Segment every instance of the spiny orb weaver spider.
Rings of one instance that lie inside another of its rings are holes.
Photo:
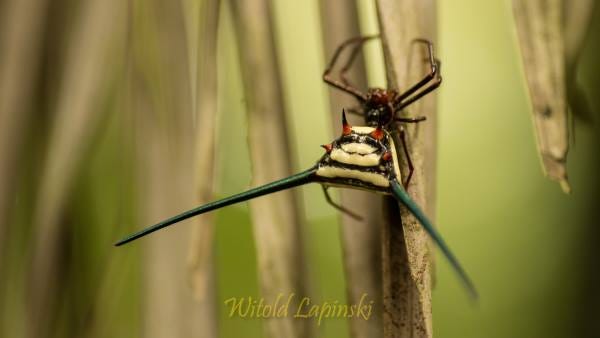
[[[395,117],[396,112],[406,107],[439,86],[441,79],[439,72],[439,62],[433,56],[433,49],[431,43],[425,40],[414,40],[418,43],[425,43],[428,47],[431,71],[424,79],[401,94],[394,90],[371,88],[366,95],[352,87],[344,77],[344,72],[350,67],[359,47],[355,47],[350,60],[341,70],[342,82],[331,78],[330,73],[342,49],[351,44],[359,45],[378,36],[369,36],[348,40],[338,48],[329,66],[322,76],[326,82],[355,96],[361,102],[362,111],[353,111],[366,117],[367,126],[351,126],[347,121],[345,111],[342,111],[342,135],[330,143],[322,146],[326,151],[315,165],[306,170],[288,177],[194,208],[130,235],[114,244],[120,246],[161,229],[189,218],[234,204],[295,187],[311,183],[321,184],[324,188],[328,201],[338,208],[331,200],[327,192],[328,187],[338,187],[365,190],[391,196],[406,207],[417,219],[448,260],[472,296],[477,295],[474,285],[439,233],[420,208],[408,195],[402,183],[395,143],[391,135],[390,127],[396,122],[422,122],[425,117],[409,118]],[[429,85],[419,92],[416,92],[428,83]],[[404,136],[402,145],[406,146]],[[412,175],[412,164],[408,158],[411,168]]]

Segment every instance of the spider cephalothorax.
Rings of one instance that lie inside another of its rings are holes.
[[[374,126],[381,125],[385,126],[389,124],[393,121],[395,116],[394,105],[398,92],[392,89],[390,90],[379,88],[369,88],[369,89],[366,95],[366,100],[362,104],[362,109],[365,115],[365,119],[368,126]]]

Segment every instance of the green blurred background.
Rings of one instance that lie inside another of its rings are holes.
[[[438,54],[443,63],[444,82],[437,94],[439,106],[437,224],[479,288],[482,300],[473,306],[442,256],[436,258],[437,281],[433,296],[434,334],[440,337],[600,337],[600,282],[596,258],[600,234],[598,210],[600,160],[599,103],[600,10],[597,6],[576,77],[588,96],[592,114],[589,118],[574,118],[573,137],[568,166],[573,193],[565,196],[557,184],[544,178],[536,149],[526,87],[518,49],[510,1],[438,1]],[[121,7],[131,20],[104,38],[123,40],[104,64],[105,93],[92,106],[101,112],[94,118],[96,127],[83,130],[80,162],[64,172],[72,180],[60,209],[62,245],[57,250],[62,263],[56,273],[58,287],[48,289],[58,301],[54,303],[46,337],[143,337],[146,308],[159,305],[144,285],[142,266],[152,264],[141,243],[117,250],[111,245],[116,239],[141,226],[193,206],[175,205],[151,219],[139,215],[140,196],[136,169],[144,164],[137,152],[144,147],[143,125],[127,111],[132,82],[122,80],[129,61],[147,65],[141,69],[145,95],[162,108],[149,118],[174,130],[186,121],[173,122],[169,113],[173,97],[161,100],[161,90],[170,85],[173,60],[161,59],[160,47],[155,46],[155,23],[173,15],[137,0]],[[44,181],[55,179],[44,172],[53,157],[51,135],[70,132],[68,126],[57,124],[78,122],[56,118],[52,108],[61,102],[57,83],[66,83],[69,63],[59,63],[76,31],[79,2],[64,0],[46,6],[48,40],[41,47],[40,75],[35,76],[29,117],[20,138],[18,160],[11,183],[14,187],[1,249],[0,282],[0,337],[28,336],[32,275],[30,263],[37,230],[34,220]],[[324,55],[318,1],[272,1],[278,55],[282,71],[284,96],[296,170],[308,167],[322,154],[320,145],[331,140],[327,89],[320,78],[329,55]],[[217,196],[225,196],[248,188],[251,170],[246,140],[244,95],[231,15],[226,0],[221,9],[217,54],[218,66],[218,113]],[[224,300],[233,297],[260,296],[253,239],[247,205],[238,205],[216,212],[215,285],[219,337],[263,337],[261,319],[229,318]],[[300,187],[308,227],[305,232],[312,291],[316,300],[346,300],[338,215],[325,201],[318,186]],[[383,59],[376,43],[366,49],[369,84],[384,86]],[[366,34],[378,30],[373,2],[358,0],[361,31]],[[318,337],[347,337],[349,331],[345,319],[326,319],[319,328]],[[164,185],[185,186],[180,177],[160,176]],[[186,158],[185,150],[166,147],[176,157]],[[196,2],[189,0],[181,8],[198,8]],[[172,173],[177,173],[177,165],[186,161],[173,161]],[[9,6],[9,0],[2,0],[0,6]]]

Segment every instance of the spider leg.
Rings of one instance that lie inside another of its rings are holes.
[[[355,219],[356,220],[361,221],[363,218],[355,213],[344,207],[339,204],[335,203],[331,197],[328,191],[329,187],[322,185],[322,188],[327,202],[335,208],[341,212],[342,212]]]
[[[351,54],[346,63],[341,69],[339,75],[343,83],[347,85],[351,85],[347,78],[346,79],[346,74],[352,66],[364,43],[368,41],[374,39],[381,37],[378,35],[374,35],[370,36],[364,36],[361,40],[357,41],[355,46],[352,51]]]
[[[426,116],[418,116],[418,117],[411,118],[413,117],[398,117],[394,119],[396,121],[406,123],[417,123],[425,121],[427,119]]]
[[[364,102],[366,99],[366,95],[359,90],[355,88],[350,85],[343,82],[335,79],[330,75],[341,53],[345,48],[349,46],[357,43],[362,44],[364,39],[365,40],[371,39],[378,36],[368,36],[362,37],[355,37],[348,40],[341,44],[336,50],[331,60],[328,65],[323,74],[323,80],[328,84],[339,89],[348,93],[356,97],[359,101]]]
[[[404,189],[407,189],[412,178],[414,171],[414,167],[410,154],[408,150],[408,142],[406,136],[406,132],[405,130],[401,125],[399,129],[400,133],[400,137],[404,154],[406,159],[409,170],[409,172],[405,181],[403,184]]]
[[[395,111],[399,111],[427,94],[437,88],[441,84],[442,78],[440,73],[441,64],[439,60],[435,58],[434,54],[433,45],[430,41],[423,39],[414,39],[411,44],[411,51],[415,44],[419,43],[427,45],[427,59],[430,67],[428,74],[422,79],[397,97],[394,103]],[[432,81],[434,82],[424,89],[417,93],[417,91],[425,86]],[[410,68],[410,57],[409,59],[408,68]]]
[[[422,91],[413,96],[408,100],[400,103],[395,109],[395,111],[400,111],[421,98],[439,87],[442,81],[442,77],[438,73],[438,75],[432,83]],[[438,64],[438,69],[442,68],[441,67],[441,63]]]

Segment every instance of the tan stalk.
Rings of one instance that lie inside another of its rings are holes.
[[[195,150],[196,162],[196,176],[198,195],[196,204],[201,205],[209,202],[214,199],[215,163],[215,155],[218,150],[215,141],[217,103],[217,35],[220,0],[203,0],[200,6],[198,14],[198,33],[196,41],[197,46],[196,61],[196,72],[191,75],[196,78],[196,91],[192,93],[194,97],[196,116],[195,130],[196,144]],[[214,214],[208,214],[196,219],[194,224],[188,257],[188,261],[191,284],[195,296],[198,301],[214,302],[214,275],[213,266]]]
[[[388,204],[387,221],[382,230],[383,266],[384,337],[432,337],[431,292],[431,251],[429,247],[429,238],[418,222],[408,211],[401,207],[399,217],[396,203],[392,202]],[[425,38],[434,41],[436,22],[435,2],[431,1],[407,0],[378,0],[377,5],[387,70],[388,86],[398,88],[402,91],[426,74],[427,69],[422,61],[425,57],[424,51],[419,48],[410,49],[411,41],[416,38]],[[409,195],[423,208],[428,216],[433,219],[432,201],[434,200],[435,157],[435,94],[430,94],[404,112],[412,116],[427,115],[427,122],[407,125],[409,150],[415,169],[408,191]],[[407,172],[407,163],[403,160],[400,167],[403,174]],[[400,147],[400,142],[396,139],[396,144]]]
[[[372,193],[346,189],[339,189],[340,201],[344,207],[355,212],[364,219],[358,220],[343,213],[339,213],[342,221],[341,233],[343,246],[346,286],[349,304],[358,304],[361,298],[366,293],[370,299],[382,300],[381,257],[381,239],[380,235],[382,199]],[[357,10],[355,3],[341,0],[321,2],[321,12],[324,41],[325,63],[329,62],[337,47],[346,40],[360,35]],[[366,320],[357,317],[349,318],[351,337],[381,337],[383,333],[382,318],[382,307],[380,301],[376,301],[374,305],[373,316]],[[342,131],[341,120],[341,108],[357,107],[358,102],[355,98],[334,88],[329,88],[330,108],[333,133],[333,137],[338,137]],[[347,73],[348,77],[356,87],[366,90],[367,86],[363,57],[358,57],[351,68]],[[364,118],[354,115],[348,115],[350,123],[354,125],[364,125]],[[337,78],[337,72],[342,66],[352,51],[347,49],[339,61],[339,65],[333,73]],[[371,43],[380,43],[376,41]]]
[[[140,224],[152,224],[196,205],[197,195],[193,184],[195,177],[194,165],[195,131],[189,65],[188,42],[182,1],[132,0],[131,5],[130,41],[132,50],[130,66],[131,110],[135,116],[135,126],[137,141],[140,213]],[[214,312],[210,302],[200,303],[195,301],[190,287],[187,260],[189,239],[194,226],[193,221],[169,229],[156,236],[151,236],[138,243],[144,246],[144,286],[142,294],[143,304],[143,337],[215,337]]]
[[[253,170],[252,186],[264,184],[290,175],[293,170],[281,86],[282,82],[274,43],[273,22],[271,9],[267,0],[248,1],[244,0],[230,0],[239,48],[243,82],[248,115],[248,141]],[[296,301],[307,291],[305,283],[307,279],[301,227],[301,217],[298,210],[298,201],[295,191],[290,190],[253,200],[249,203],[251,211],[256,245],[261,291],[266,303],[273,303],[281,292],[286,296],[294,292]],[[296,320],[290,317],[265,319],[267,337],[309,337],[309,320]],[[293,303],[291,308],[296,308]]]

